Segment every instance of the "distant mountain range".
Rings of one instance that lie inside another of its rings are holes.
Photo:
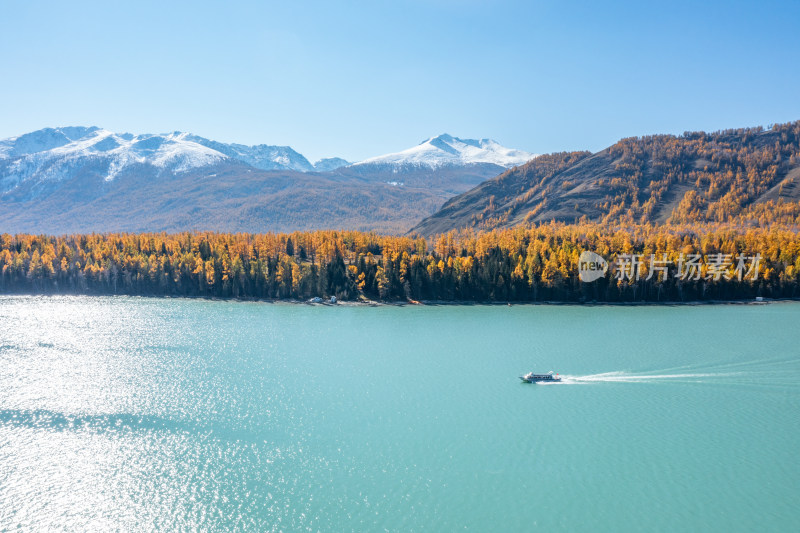
[[[564,152],[539,156],[501,146],[494,141],[461,139],[445,134],[433,137],[412,148],[352,163],[336,157],[312,163],[288,146],[224,144],[187,133],[132,135],[85,127],[50,128],[0,141],[0,232],[65,233],[85,232],[210,230],[259,232],[328,229],[352,229],[391,233],[436,234],[462,228],[493,229],[555,221],[572,222],[591,221],[616,226],[639,224],[730,222],[745,226],[779,223],[800,225],[800,125],[800,121],[770,127],[626,138],[598,152]]]
[[[528,152],[507,148],[490,139],[473,140],[457,138],[447,134],[443,134],[428,139],[416,146],[402,151],[371,158],[336,169],[337,174],[348,176],[355,176],[372,181],[379,181],[399,186],[440,189],[446,192],[448,197],[468,189],[515,166],[522,164],[538,156]]]
[[[32,179],[56,180],[67,178],[80,167],[90,164],[106,169],[104,177],[108,182],[128,168],[138,165],[149,165],[158,169],[178,173],[231,160],[241,162],[262,170],[290,170],[304,172],[319,170],[332,170],[349,163],[339,158],[319,161],[320,169],[313,165],[303,156],[288,146],[225,144],[187,133],[151,134],[135,135],[128,133],[119,134],[95,127],[66,127],[44,129],[0,141],[0,162],[5,163],[3,178],[13,177],[16,182]]]
[[[503,173],[447,201],[441,209],[414,227],[412,232],[430,236],[462,228],[506,228],[555,220],[571,223],[583,220],[621,226],[650,223],[701,224],[708,222],[731,222],[744,226],[760,226],[774,222],[800,226],[800,121],[764,128],[759,127],[720,131],[714,133],[688,132],[681,136],[661,135],[624,139],[599,152],[567,152],[544,155]]]
[[[431,168],[439,168],[447,166],[463,166],[473,164],[489,164],[507,168],[522,164],[534,158],[535,154],[504,147],[490,139],[473,140],[456,138],[446,134],[430,138],[414,147],[398,152],[371,158],[354,164],[356,167],[384,165],[397,167],[418,166],[423,166]]]
[[[313,164],[289,146],[225,144],[187,133],[145,134],[116,133],[96,127],[48,128],[0,141],[0,232],[171,231],[202,229],[233,231],[289,231],[297,229],[346,228],[396,233],[405,231],[421,218],[434,212],[446,199],[535,156],[526,152],[505,148],[494,141],[461,139],[445,134],[428,139],[414,148],[352,164],[341,158],[322,159]]]

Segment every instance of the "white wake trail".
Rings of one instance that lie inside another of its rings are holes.
[[[736,375],[733,373],[684,373],[662,374],[639,374],[620,371],[603,373],[580,376],[576,375],[562,375],[562,383],[575,384],[584,384],[606,382],[627,382],[631,383],[657,381],[700,381],[704,379],[722,377]]]

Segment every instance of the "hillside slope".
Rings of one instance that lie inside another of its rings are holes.
[[[58,187],[39,189],[35,193],[26,187],[16,188],[13,193],[0,196],[0,233],[29,232],[55,234],[101,232],[120,232],[208,230],[234,232],[292,231],[318,229],[353,229],[386,233],[402,233],[423,217],[436,210],[444,200],[438,191],[393,186],[383,183],[367,183],[350,180],[340,181],[325,174],[258,170],[243,164],[222,164],[174,175],[155,175],[137,167],[123,172],[108,182],[90,169],[85,169]]]
[[[692,132],[679,136],[663,135],[624,139],[598,153],[576,152],[543,155],[519,167],[509,170],[446,202],[442,209],[413,228],[412,232],[430,235],[461,228],[504,228],[553,220],[569,222],[585,220],[610,224],[722,222],[762,223],[776,221],[792,224],[800,223],[800,121],[774,126],[770,129],[754,128],[721,131],[714,133]]]

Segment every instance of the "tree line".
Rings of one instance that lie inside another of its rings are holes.
[[[800,297],[800,239],[796,225],[747,228],[726,223],[657,225],[633,223],[615,227],[589,223],[567,225],[553,222],[532,227],[482,232],[466,230],[441,235],[430,240],[350,231],[323,231],[274,234],[183,233],[105,234],[56,236],[0,234],[0,293],[170,296],[306,300],[310,298],[335,296],[343,300],[501,302],[663,302]],[[675,263],[690,255],[760,256],[756,279],[706,275],[709,267],[704,263],[696,278],[682,279],[675,275],[648,276],[648,257]],[[586,284],[578,278],[578,260],[583,250],[594,251],[607,259],[612,267],[599,280]],[[619,255],[641,256],[640,277],[620,276],[613,259]]]

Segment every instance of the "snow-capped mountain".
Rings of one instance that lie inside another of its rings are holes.
[[[59,187],[61,183],[79,176],[110,182],[124,174],[152,178],[163,175],[175,175],[214,165],[243,165],[263,170],[330,173],[378,182],[415,187],[443,186],[445,182],[457,182],[455,190],[465,185],[474,185],[511,167],[523,163],[536,156],[527,152],[507,148],[490,139],[475,140],[461,139],[445,134],[431,138],[408,150],[376,157],[352,164],[341,158],[322,159],[313,164],[304,156],[288,146],[226,144],[188,133],[146,134],[115,133],[98,127],[61,127],[44,129],[0,141],[0,195],[16,190],[25,192],[26,197],[36,196],[38,191]],[[403,179],[397,180],[394,175],[403,173]]]
[[[178,173],[225,162],[239,162],[264,170],[290,170],[302,172],[331,170],[348,163],[343,160],[322,160],[322,169],[317,169],[303,156],[288,146],[225,144],[187,133],[151,134],[134,135],[129,133],[120,134],[96,127],[64,127],[44,129],[0,141],[0,193],[10,190],[24,182],[51,183],[70,178],[83,170],[89,169],[109,182],[125,171],[135,170],[141,173],[159,174],[163,172]]]
[[[331,158],[326,158],[319,160],[314,163],[314,170],[320,172],[332,171],[346,166],[350,165],[350,163],[344,159],[336,157]]]
[[[433,214],[446,200],[500,174],[505,168],[528,160],[532,154],[502,147],[493,141],[467,141],[444,135],[430,139],[416,148],[352,164],[340,158],[319,159],[315,164],[288,146],[225,144],[188,133],[144,134],[116,133],[96,127],[65,127],[44,129],[0,141],[0,232],[42,232],[53,233],[126,231],[181,231],[199,229],[222,231],[290,231],[314,229],[355,229],[402,234],[423,218]]]
[[[146,135],[118,134],[95,127],[69,127],[65,128],[48,128],[16,137],[0,141],[0,192],[7,191],[24,182],[51,183],[70,178],[84,169],[90,169],[109,181],[125,170],[135,167],[148,167],[149,172],[184,172],[191,169],[216,163],[225,158],[223,154],[187,139],[187,134],[177,132],[165,135]]]
[[[250,146],[239,144],[226,144],[193,135],[187,135],[186,139],[212,149],[233,159],[244,162],[256,168],[267,170],[292,170],[302,172],[309,172],[317,169],[305,157],[288,146],[280,146],[260,145]]]
[[[490,139],[461,139],[447,134],[444,134],[430,138],[416,146],[403,151],[370,158],[354,164],[353,167],[369,165],[376,166],[413,167],[425,167],[433,169],[448,166],[464,166],[480,164],[490,164],[505,168],[510,168],[524,163],[534,158],[536,154],[514,149],[507,148]]]

